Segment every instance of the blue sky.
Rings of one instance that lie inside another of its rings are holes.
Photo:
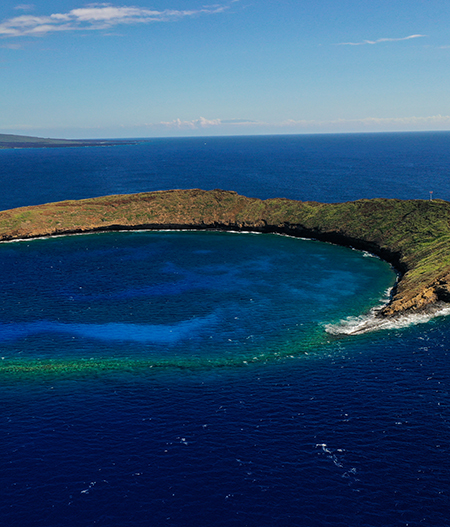
[[[210,4],[195,0],[142,0],[105,3],[85,3],[81,0],[43,0],[32,3],[2,0],[0,8],[0,133],[76,138],[152,137],[157,136],[354,132],[426,130],[450,130],[450,2],[441,0],[278,0],[229,0]]]

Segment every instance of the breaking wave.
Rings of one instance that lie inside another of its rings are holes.
[[[416,313],[409,313],[391,317],[385,317],[381,315],[381,311],[387,302],[385,302],[379,306],[372,308],[367,314],[358,316],[350,316],[336,323],[328,324],[324,326],[326,332],[333,335],[357,335],[382,330],[386,330],[399,329],[419,324],[428,322],[432,319],[437,317],[450,315],[450,307],[445,303],[438,304],[424,312]]]

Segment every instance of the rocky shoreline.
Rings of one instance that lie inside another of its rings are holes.
[[[162,191],[128,195],[119,195],[25,207],[0,212],[0,241],[79,233],[119,230],[152,229],[204,229],[246,231],[287,234],[292,236],[311,238],[368,251],[391,263],[399,271],[399,279],[390,301],[378,314],[383,317],[433,311],[450,302],[450,203],[443,201],[376,199],[328,204],[313,202],[303,202],[281,198],[263,200],[241,196],[232,191],[191,189]]]

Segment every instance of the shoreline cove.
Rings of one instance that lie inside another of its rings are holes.
[[[423,200],[367,199],[350,202],[328,204],[315,202],[303,202],[281,198],[263,200],[241,196],[232,191],[191,189],[187,190],[174,190],[67,201],[0,211],[0,242],[25,240],[29,239],[112,231],[163,230],[206,230],[234,232],[271,233],[332,243],[363,251],[389,262],[398,273],[398,279],[387,303],[371,312],[369,318],[377,323],[361,323],[350,333],[360,332],[374,326],[386,326],[382,319],[410,318],[414,315],[429,318],[445,313],[450,300],[450,203],[442,200],[429,201]]]
[[[428,308],[428,313],[413,315],[398,315],[387,320],[379,316],[384,307],[388,306],[401,275],[392,264],[388,264],[397,275],[394,285],[386,290],[378,305],[374,306],[367,312],[357,316],[349,316],[338,322],[323,324],[326,334],[337,336],[342,335],[358,335],[384,329],[400,329],[418,323],[425,323],[433,318],[450,314],[450,306],[433,309]],[[69,237],[90,236],[97,234],[118,233],[145,233],[149,232],[162,233],[187,232],[200,232],[197,228],[174,229],[163,229],[131,229],[109,231],[81,232],[43,236],[39,236],[31,238],[19,238],[0,242],[2,244],[26,243],[32,241],[46,240]],[[247,234],[254,235],[271,234],[275,236],[305,241],[330,244],[339,247],[343,246],[330,242],[321,241],[314,238],[309,238],[280,233],[265,233],[248,230],[217,230],[209,229],[202,232],[224,232],[231,234],[243,235]],[[385,261],[375,254],[364,250],[360,250],[353,247],[346,248],[361,253],[363,257]]]

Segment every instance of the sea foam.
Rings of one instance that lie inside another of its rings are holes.
[[[371,309],[370,312],[364,315],[348,317],[336,323],[324,325],[325,331],[330,334],[337,335],[355,335],[367,333],[380,330],[388,330],[404,328],[414,325],[428,322],[433,318],[450,315],[450,308],[447,304],[441,303],[432,308],[424,312],[416,313],[409,313],[391,317],[384,317],[380,315],[383,305]]]

